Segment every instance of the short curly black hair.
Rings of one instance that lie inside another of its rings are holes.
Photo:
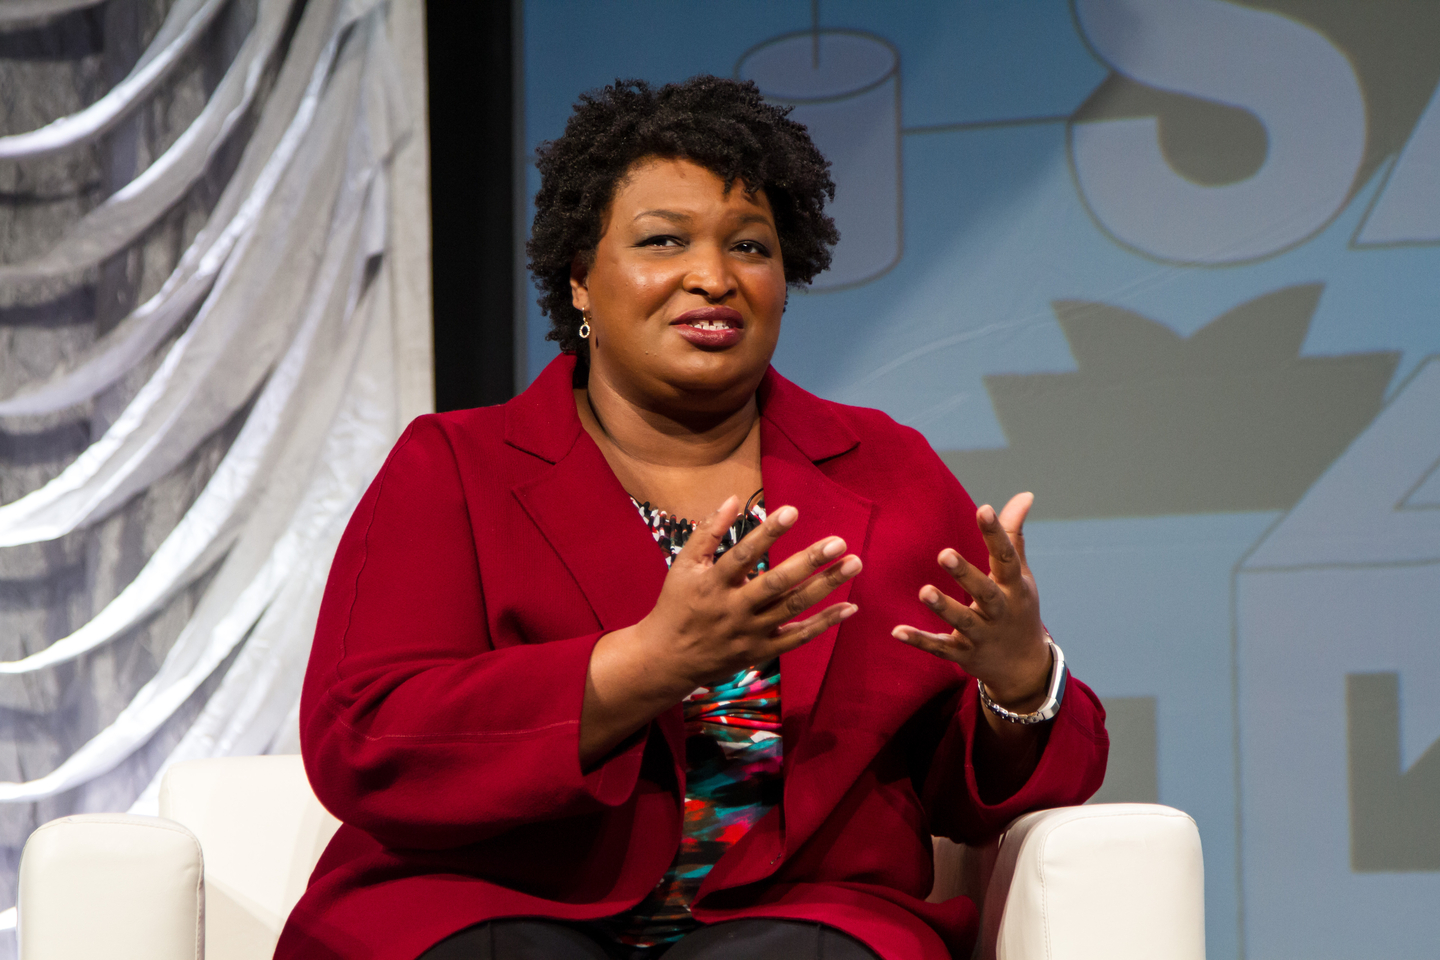
[[[600,238],[603,217],[618,183],[637,161],[650,157],[690,160],[723,178],[728,188],[738,180],[748,193],[763,189],[775,215],[787,284],[803,286],[828,267],[839,234],[823,206],[835,196],[828,164],[809,137],[804,126],[788,118],[790,108],[765,103],[754,83],[700,75],[655,89],[643,80],[623,80],[581,96],[561,138],[540,144],[536,155],[542,184],[535,198],[536,213],[526,248],[542,311],[552,319],[547,339],[557,341],[564,352],[579,353],[581,313],[573,307],[569,276],[575,255],[592,256]]]

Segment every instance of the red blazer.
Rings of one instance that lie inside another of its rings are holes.
[[[305,767],[320,801],[343,822],[282,933],[276,957],[411,960],[442,938],[476,922],[505,917],[597,918],[629,909],[657,883],[678,848],[685,777],[680,708],[664,713],[587,774],[578,765],[578,730],[588,658],[601,634],[635,623],[651,609],[667,570],[661,552],[576,415],[571,388],[572,358],[561,357],[523,394],[503,406],[421,417],[407,429],[354,513],[331,570],[302,698],[301,728]],[[1020,792],[993,806],[980,801],[970,754],[979,711],[973,683],[960,669],[891,638],[896,622],[948,629],[915,598],[923,582],[954,590],[934,558],[948,544],[984,568],[987,560],[970,499],[920,435],[874,410],[836,405],[803,391],[770,370],[760,387],[762,469],[767,505],[795,504],[800,520],[771,552],[775,563],[825,535],[840,535],[865,562],[865,571],[826,602],[852,600],[860,610],[838,628],[781,657],[784,798],[714,866],[692,907],[702,922],[757,915],[817,920],[849,932],[889,960],[968,958],[977,932],[976,910],[964,897],[932,906],[931,833],[971,843],[987,840],[1025,810],[1082,802],[1101,784],[1108,746],[1100,704],[1085,685],[1072,680],[1037,770]]]

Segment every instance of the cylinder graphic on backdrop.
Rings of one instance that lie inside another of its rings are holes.
[[[769,102],[793,107],[791,118],[805,125],[820,151],[830,162],[837,195],[828,208],[841,234],[831,267],[811,284],[812,290],[831,290],[863,284],[887,272],[902,256],[902,220],[900,159],[899,50],[880,37],[855,31],[821,30],[779,36],[747,51],[736,66],[737,78],[754,81]]]

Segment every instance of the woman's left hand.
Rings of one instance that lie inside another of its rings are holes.
[[[898,639],[957,664],[984,683],[991,697],[1007,708],[1024,714],[1039,708],[1046,696],[1051,668],[1051,656],[1040,617],[1038,591],[1025,558],[1023,524],[1034,499],[1030,492],[1013,496],[998,516],[989,504],[977,509],[977,522],[990,554],[990,575],[984,574],[950,547],[940,552],[938,562],[974,600],[967,606],[927,584],[919,590],[919,599],[956,629],[946,636],[905,625],[898,626],[891,632]]]

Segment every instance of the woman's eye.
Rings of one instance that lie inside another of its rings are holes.
[[[638,246],[677,246],[681,244],[680,239],[672,235],[655,235],[641,240]]]
[[[736,246],[736,250],[742,253],[751,254],[762,256],[769,256],[769,249],[765,245],[753,240],[740,241]]]

